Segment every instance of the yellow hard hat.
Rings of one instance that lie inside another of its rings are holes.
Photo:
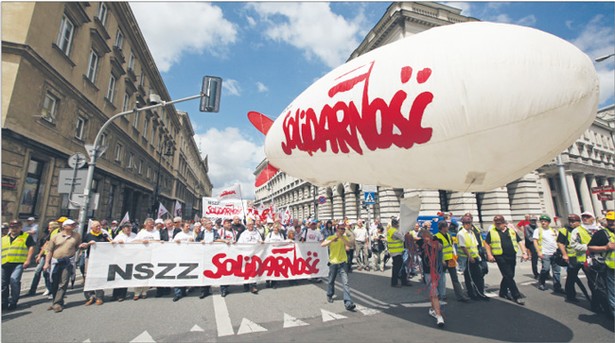
[[[615,222],[615,211],[611,211],[607,212],[607,213],[605,218],[608,220],[614,220]]]
[[[61,224],[69,218],[63,216],[59,218],[58,217],[57,222]]]

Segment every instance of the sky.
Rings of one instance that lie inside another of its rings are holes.
[[[203,157],[208,156],[210,179],[214,187],[212,196],[217,196],[221,190],[239,182],[244,199],[254,199],[254,169],[264,158],[264,136],[251,126],[247,118],[248,111],[258,111],[275,119],[287,105],[307,87],[333,69],[344,63],[386,11],[390,2],[135,2],[130,2],[131,7],[171,97],[175,99],[199,94],[203,75],[219,76],[224,80],[219,113],[201,113],[198,100],[176,104],[176,109],[188,112],[195,132],[195,139]],[[592,60],[615,52],[615,3],[611,2],[445,2],[444,4],[461,9],[463,15],[486,21],[508,23],[532,27],[555,35],[572,43],[588,55]],[[615,57],[595,64],[600,80],[600,108],[613,104],[615,100]]]

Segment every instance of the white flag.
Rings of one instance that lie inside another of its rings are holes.
[[[120,222],[118,226],[122,227],[120,226],[125,223],[130,223],[130,221],[129,212],[127,211],[123,218]]]
[[[241,184],[237,183],[232,186],[228,188],[222,190],[218,198],[220,200],[237,199],[241,199],[240,192],[240,185]]]
[[[166,209],[162,203],[159,203],[159,207],[158,211],[157,218],[161,218],[163,215],[169,213],[167,209]]]
[[[174,216],[182,217],[182,208],[181,203],[177,200],[176,199],[174,211]]]
[[[291,221],[292,217],[292,214],[290,210],[288,204],[287,207],[283,215],[283,217],[282,224],[287,225],[289,225]]]

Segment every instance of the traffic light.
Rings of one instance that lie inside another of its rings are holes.
[[[200,111],[203,112],[217,112],[219,111],[221,91],[222,82],[222,78],[218,77],[210,76],[204,76],[202,86],[201,94]]]

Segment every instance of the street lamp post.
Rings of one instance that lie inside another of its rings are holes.
[[[152,207],[152,212],[155,216],[157,211],[157,206],[159,201],[160,187],[159,189],[160,182],[161,166],[162,156],[169,156],[173,155],[171,148],[167,141],[161,141],[159,145],[159,159],[157,171],[157,177],[155,189],[153,198]],[[164,153],[162,152],[164,147]]]
[[[87,175],[84,187],[84,203],[80,208],[78,221],[81,235],[84,235],[85,224],[91,196],[91,189],[96,165],[98,158],[105,151],[99,146],[103,133],[113,120],[127,115],[170,105],[194,99],[201,98],[200,112],[217,112],[219,109],[219,104],[221,89],[222,79],[218,77],[205,76],[203,80],[201,92],[200,94],[171,101],[161,101],[153,105],[147,106],[140,108],[135,108],[131,110],[118,113],[108,119],[100,128],[95,138],[93,146],[87,151],[90,157]]]

